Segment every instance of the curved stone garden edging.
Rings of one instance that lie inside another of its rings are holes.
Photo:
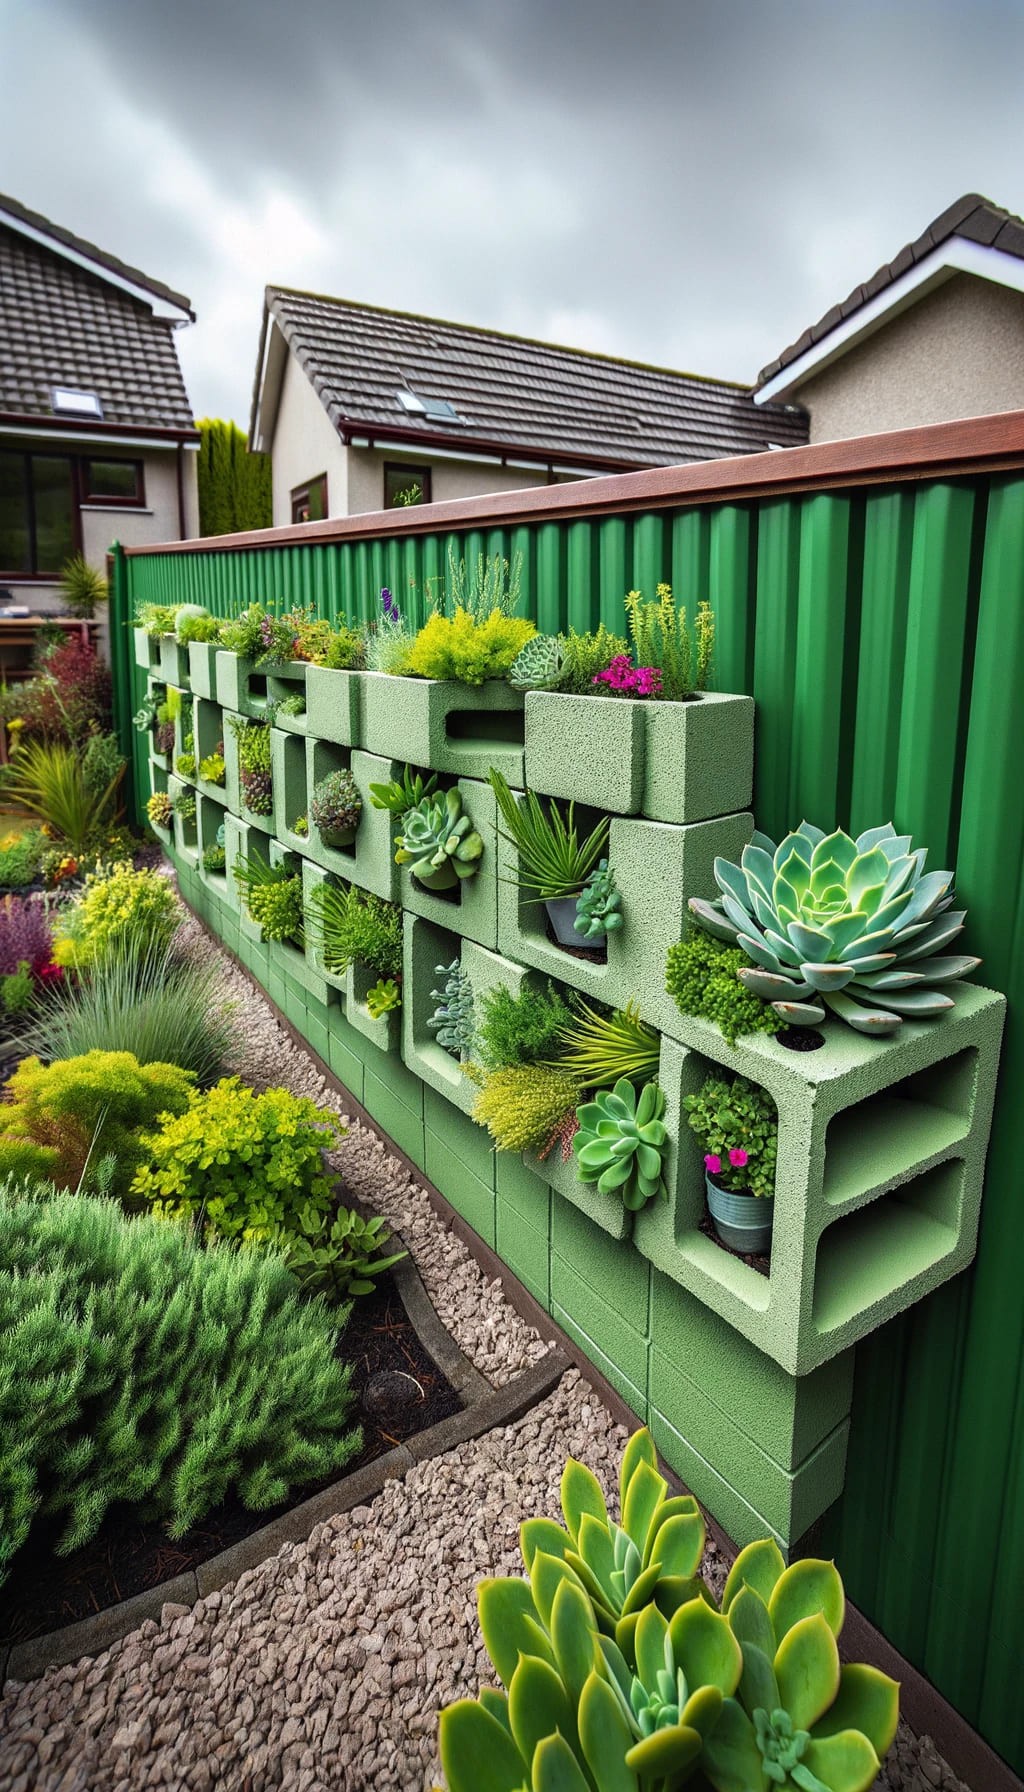
[[[442,1454],[493,1429],[510,1424],[551,1393],[571,1362],[555,1347],[538,1364],[502,1387],[492,1388],[441,1324],[411,1254],[394,1266],[393,1275],[408,1318],[425,1350],[463,1400],[463,1408],[346,1476],[198,1566],[75,1623],[0,1651],[0,1688],[7,1679],[22,1682],[38,1678],[50,1667],[58,1667],[101,1652],[149,1619],[161,1620],[166,1607],[172,1617],[186,1610],[198,1599],[223,1587],[278,1552],[284,1544],[304,1541],[318,1524],[374,1500],[388,1480],[401,1477],[415,1464]]]

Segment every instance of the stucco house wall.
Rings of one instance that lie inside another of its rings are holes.
[[[280,398],[274,426],[272,449],[273,522],[276,527],[291,524],[291,491],[326,472],[328,484],[328,515],[337,516],[349,515],[347,453],[310,381],[292,353],[285,357]]]
[[[497,464],[476,463],[442,459],[432,460],[428,449],[406,453],[396,450],[368,450],[354,447],[348,450],[348,515],[379,511],[384,505],[384,464],[407,464],[411,467],[429,465],[431,469],[431,496],[433,502],[443,502],[482,494],[518,490],[548,483],[546,471],[503,467]]]
[[[876,331],[830,366],[789,390],[784,397],[805,407],[810,415],[810,441],[814,443],[1024,408],[1024,295],[1012,289],[966,274],[956,274],[899,315],[886,319]]]

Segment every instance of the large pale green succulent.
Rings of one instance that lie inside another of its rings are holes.
[[[446,792],[424,797],[404,814],[402,835],[397,839],[396,863],[408,863],[413,876],[431,890],[449,889],[476,873],[483,850],[483,839],[473,828],[471,818],[463,813],[461,794],[456,787]]]
[[[565,667],[565,642],[563,637],[540,634],[536,634],[527,641],[512,664],[507,675],[508,681],[514,688],[522,690],[538,689],[543,690],[554,689],[561,682]]]
[[[897,1032],[904,1018],[929,1019],[952,1007],[952,999],[935,986],[955,982],[982,962],[975,957],[939,955],[961,934],[965,911],[953,911],[952,872],[925,872],[926,849],[911,850],[911,836],[897,835],[891,823],[866,831],[854,839],[839,829],[828,835],[805,821],[778,845],[756,832],[737,865],[719,857],[713,869],[722,896],[714,903],[694,898],[688,904],[696,919],[712,934],[740,948],[753,963],[737,970],[738,979],[791,1023],[814,1024],[831,1012],[860,1032],[880,1036]]]

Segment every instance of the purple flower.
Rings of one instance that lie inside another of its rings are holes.
[[[388,623],[397,624],[401,622],[401,614],[398,606],[389,588],[385,587],[380,590],[380,601],[383,617]]]

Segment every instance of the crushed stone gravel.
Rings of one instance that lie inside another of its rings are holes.
[[[0,1792],[265,1792],[429,1792],[440,1778],[435,1746],[438,1710],[493,1679],[476,1621],[475,1586],[483,1576],[521,1573],[517,1527],[527,1516],[559,1516],[558,1488],[565,1457],[573,1454],[592,1468],[615,1510],[618,1463],[627,1435],[573,1369],[550,1396],[520,1420],[411,1469],[403,1480],[390,1481],[372,1504],[334,1518],[190,1610],[174,1604],[100,1655],[52,1670],[24,1686],[9,1680],[0,1701]],[[445,1230],[419,1186],[370,1131],[354,1121],[336,1159],[354,1194],[400,1226],[443,1321],[479,1369],[496,1385],[518,1375],[548,1348],[508,1305],[459,1240]],[[331,1105],[322,1075],[278,1024],[268,1002],[224,959],[225,994],[238,1003],[242,1047],[235,1068],[256,1086],[281,1084]],[[878,1792],[968,1792],[932,1747],[903,1726],[877,1783]],[[727,1567],[711,1544],[704,1572],[719,1593]],[[190,920],[195,952],[213,949]]]

